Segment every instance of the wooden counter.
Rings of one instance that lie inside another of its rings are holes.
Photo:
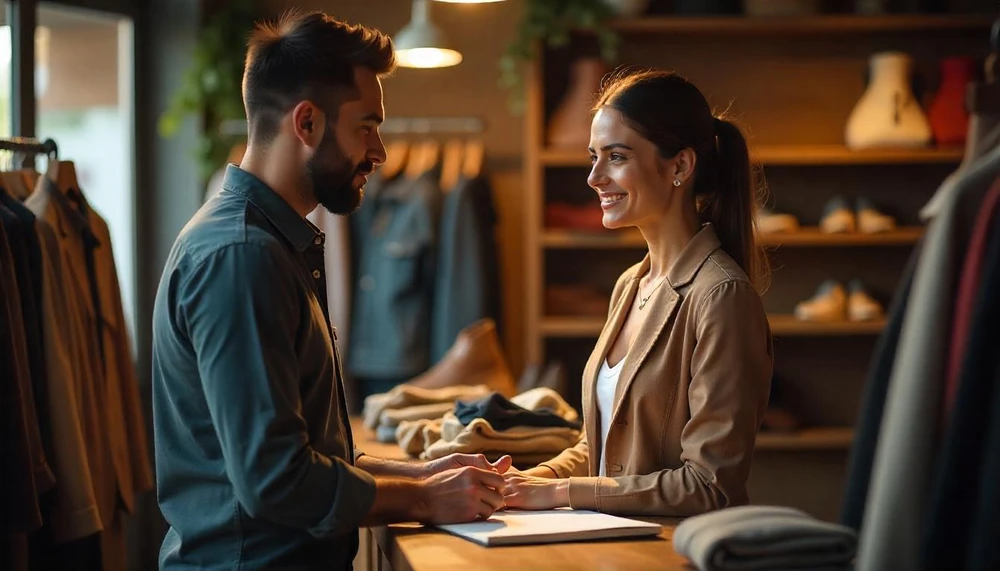
[[[355,563],[355,569],[379,571],[467,570],[576,569],[625,570],[657,569],[662,570],[692,570],[686,559],[676,553],[670,540],[678,520],[669,518],[635,518],[661,524],[664,531],[656,538],[565,543],[530,546],[484,547],[433,528],[414,524],[403,524],[363,529],[361,535],[361,548]],[[357,448],[375,457],[404,459],[405,455],[397,445],[375,442],[373,434],[357,420],[352,422]]]

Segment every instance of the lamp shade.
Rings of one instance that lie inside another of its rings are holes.
[[[403,67],[420,68],[434,68],[454,66],[462,61],[462,54],[452,47],[442,31],[433,24],[429,17],[427,0],[414,0],[411,21],[397,33],[393,40],[394,47],[398,64]]]

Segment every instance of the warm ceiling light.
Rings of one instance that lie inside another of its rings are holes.
[[[455,3],[466,4],[489,3],[499,2],[505,0],[435,0],[439,2]]]
[[[429,17],[429,7],[426,0],[414,0],[413,4],[411,20],[393,39],[398,64],[403,67],[420,68],[435,68],[453,66],[463,61],[461,53],[452,48],[441,30],[432,23]]]

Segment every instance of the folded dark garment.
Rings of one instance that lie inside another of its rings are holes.
[[[688,518],[676,527],[672,539],[676,552],[688,558],[700,571],[759,571],[849,569],[856,554],[857,544],[856,532],[848,527],[821,521],[797,509],[775,506],[739,506]]]
[[[481,418],[489,422],[494,430],[502,431],[516,426],[527,427],[565,427],[579,430],[583,424],[578,420],[568,420],[557,414],[552,409],[543,408],[536,410],[530,410],[514,403],[499,393],[494,392],[485,397],[474,401],[460,401],[455,404],[454,413],[463,425],[467,425],[477,418]]]

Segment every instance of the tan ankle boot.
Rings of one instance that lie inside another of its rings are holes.
[[[515,381],[510,371],[500,346],[495,324],[492,319],[480,319],[461,331],[455,342],[440,361],[427,371],[406,383],[410,385],[430,389],[461,385],[485,385],[509,398],[515,394]]]

